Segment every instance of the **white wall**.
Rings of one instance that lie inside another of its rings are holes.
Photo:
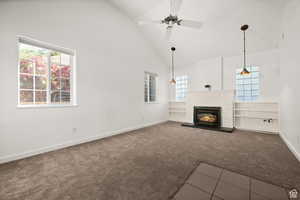
[[[280,109],[281,135],[286,141],[292,151],[297,155],[300,161],[300,106],[300,91],[299,87],[300,79],[299,81],[300,67],[300,56],[299,52],[300,44],[300,26],[299,28],[300,20],[300,2],[297,0],[293,0],[286,8],[283,22],[283,26],[284,40],[282,41],[281,48],[280,70],[281,74],[281,90]]]
[[[190,83],[189,88],[190,91],[197,91],[208,90],[203,86],[207,84],[212,85],[212,90],[221,90],[222,86],[222,81],[223,79],[223,90],[235,90],[235,75],[236,69],[241,68],[242,63],[242,55],[240,56],[228,57],[224,57],[223,62],[223,75],[222,72],[222,57],[205,60],[202,60],[192,65],[176,69],[176,75],[188,75],[190,79]],[[261,75],[260,88],[261,88],[259,101],[279,101],[279,78],[280,74],[279,65],[279,50],[275,49],[248,55],[247,58],[247,63],[250,65],[255,65],[260,67]],[[171,90],[171,99],[174,100],[175,93]]]
[[[9,1],[0,1],[0,89],[1,93],[0,104],[0,162],[28,155],[32,153],[52,149],[59,145],[63,146],[92,138],[99,138],[110,135],[118,130],[125,130],[167,120],[168,116],[167,105],[167,89],[168,70],[141,35],[135,24],[111,5],[102,0],[71,1],[67,0],[31,0],[27,1],[11,0]],[[17,48],[16,35],[23,35],[64,47],[76,50],[77,56],[77,93],[78,107],[62,108],[55,108],[23,109],[17,108]],[[143,84],[145,71],[153,72],[159,74],[159,104],[145,104],[143,100],[144,91]],[[73,128],[77,128],[77,132],[73,133]]]

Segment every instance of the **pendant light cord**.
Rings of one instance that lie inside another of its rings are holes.
[[[251,73],[247,70],[246,61],[246,31],[249,27],[250,26],[246,24],[242,26],[241,29],[243,32],[243,47],[244,45],[243,52],[243,57],[244,55],[243,59],[244,57],[243,69],[240,74],[243,75],[249,74]]]
[[[246,34],[244,30],[244,70],[246,67],[246,35],[245,37]]]
[[[174,79],[174,51],[172,51],[172,79]]]

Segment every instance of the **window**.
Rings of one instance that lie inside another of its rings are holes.
[[[185,76],[177,76],[176,79],[176,101],[182,101],[186,98],[188,85],[188,76],[184,75]]]
[[[148,103],[151,102],[156,102],[157,100],[157,75],[152,73],[145,72],[144,83],[144,101]]]
[[[19,38],[19,71],[18,75],[19,81],[19,106],[55,105],[72,105],[76,102],[74,100],[73,71],[73,61],[74,53],[71,51],[55,47],[25,38]]]
[[[248,75],[240,75],[240,72],[243,70],[241,69],[237,69],[236,72],[236,97],[238,101],[255,101],[258,99],[260,90],[260,76],[259,67],[255,67],[254,66],[250,67],[247,67],[248,71],[250,71],[250,74]]]

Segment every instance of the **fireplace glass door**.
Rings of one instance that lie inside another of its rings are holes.
[[[194,125],[199,126],[220,127],[221,125],[221,108],[219,107],[207,107],[195,106],[194,109]]]

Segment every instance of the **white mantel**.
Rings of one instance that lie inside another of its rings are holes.
[[[193,123],[193,110],[194,106],[204,106],[221,107],[222,109],[221,117],[222,119],[222,127],[234,128],[232,127],[234,126],[233,119],[234,95],[234,91],[232,90],[224,90],[220,91],[192,91],[187,94],[186,105],[186,121],[190,123]]]

